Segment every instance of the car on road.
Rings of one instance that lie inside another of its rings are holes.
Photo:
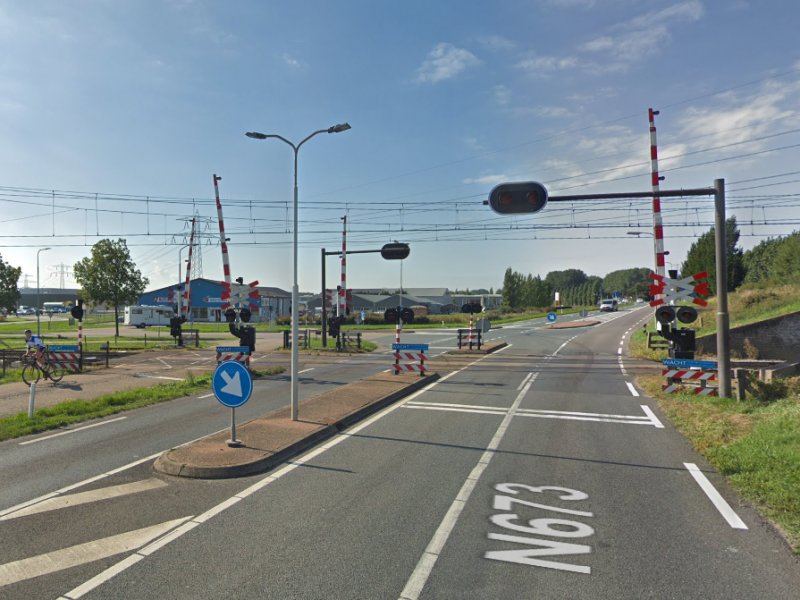
[[[16,316],[35,315],[36,311],[33,307],[19,306],[16,312]]]
[[[618,301],[615,299],[605,299],[600,303],[599,310],[602,312],[614,312],[618,310]]]

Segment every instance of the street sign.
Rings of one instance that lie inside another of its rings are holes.
[[[80,347],[76,345],[52,345],[48,346],[48,350],[54,352],[76,352],[80,351]]]
[[[430,345],[426,344],[401,344],[395,343],[391,345],[393,350],[400,350],[407,351],[405,350],[420,351],[428,351]]]
[[[674,359],[668,358],[663,360],[661,363],[668,367],[681,368],[688,369],[688,368],[711,369],[717,369],[719,364],[715,361],[692,360],[684,359]]]
[[[490,320],[487,318],[482,318],[477,320],[475,324],[475,328],[479,330],[483,333],[487,333],[490,330],[491,326]]]
[[[235,408],[244,405],[250,398],[253,387],[252,377],[247,368],[238,362],[228,361],[219,364],[212,378],[212,390],[218,401],[226,407]]]
[[[557,319],[557,314],[553,312],[549,312],[547,316],[547,320],[552,323],[553,321],[554,323]]]
[[[250,353],[250,350],[249,346],[216,346],[216,353]]]

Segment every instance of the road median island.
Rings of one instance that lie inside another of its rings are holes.
[[[212,479],[233,478],[265,472],[373,413],[428,385],[440,377],[436,372],[423,377],[414,374],[400,374],[380,373],[307,399],[299,404],[298,421],[291,421],[289,407],[282,408],[236,427],[237,438],[244,444],[240,447],[229,447],[230,431],[226,430],[165,452],[154,463],[155,470],[163,474],[193,478]]]
[[[594,320],[587,321],[586,319],[582,321],[569,321],[560,323],[556,323],[548,326],[545,328],[552,329],[567,329],[583,327],[588,327],[596,325],[600,323],[600,321]]]

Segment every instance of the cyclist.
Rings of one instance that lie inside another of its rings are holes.
[[[27,329],[24,333],[26,340],[27,349],[26,350],[26,354],[34,354],[37,365],[41,368],[45,367],[43,359],[46,347],[41,338],[35,335],[33,335],[31,330]]]

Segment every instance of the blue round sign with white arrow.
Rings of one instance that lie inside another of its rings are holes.
[[[253,387],[252,376],[246,367],[236,361],[226,361],[219,364],[214,372],[212,380],[212,389],[215,396],[220,403],[227,407],[234,408],[244,405],[250,398]]]
[[[555,322],[557,319],[557,314],[553,312],[551,312],[547,314],[547,318],[548,322]]]

